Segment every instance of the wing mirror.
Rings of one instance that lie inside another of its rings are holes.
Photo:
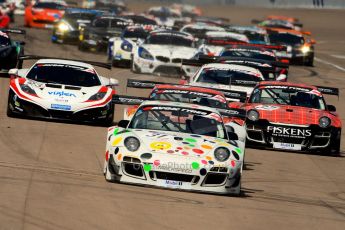
[[[327,110],[331,112],[336,112],[336,107],[333,105],[327,105]]]
[[[8,73],[11,77],[13,75],[14,76],[18,76],[18,69],[10,69],[8,72]]]
[[[129,124],[129,120],[121,120],[119,121],[117,126],[123,128],[127,128],[128,124]]]
[[[119,86],[119,81],[117,79],[111,78],[109,80],[109,84],[106,86],[111,87]]]

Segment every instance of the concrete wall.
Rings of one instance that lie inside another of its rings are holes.
[[[247,6],[266,7],[289,8],[321,8],[321,2],[323,2],[323,8],[345,8],[345,0],[126,0],[129,2],[154,2],[158,4],[160,3],[164,4],[177,2],[178,3],[188,3],[198,5],[217,4],[221,4]],[[318,7],[313,4],[319,2],[319,6]]]

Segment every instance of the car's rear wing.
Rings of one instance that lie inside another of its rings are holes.
[[[245,42],[237,41],[227,41],[215,39],[210,38],[206,40],[208,40],[208,43],[216,45],[226,45],[226,47],[231,48],[234,46],[238,45],[239,46],[244,46],[248,48],[251,47],[259,48],[263,48],[278,51],[287,51],[287,47],[286,46],[278,45],[260,44],[249,43]]]
[[[323,94],[332,95],[338,96],[339,98],[339,90],[338,88],[328,87],[320,86],[316,86],[318,90],[319,91]]]
[[[22,61],[27,60],[31,60],[48,59],[55,59],[62,60],[73,61],[86,63],[91,65],[103,68],[109,69],[109,71],[112,67],[112,64],[110,63],[104,63],[91,61],[83,60],[70,59],[54,57],[39,56],[35,55],[23,55],[18,57],[18,59]],[[20,66],[19,68],[21,68]]]
[[[132,79],[128,79],[127,82],[127,87],[132,88],[151,89],[152,89],[157,85],[164,85],[164,84],[168,85],[183,86],[180,84],[168,83],[151,81],[141,80]],[[187,85],[182,85],[184,86],[197,87],[195,88],[211,89],[217,91],[224,94],[225,97],[229,100],[238,100],[241,102],[245,102],[247,98],[247,93],[238,91],[222,89],[217,89],[199,86]]]
[[[20,34],[25,36],[26,35],[26,31],[21,29],[12,28],[10,29],[0,29],[1,32],[6,33]]]
[[[220,113],[222,116],[227,117],[236,117],[244,119],[246,118],[246,110],[242,109],[228,108],[230,109],[217,109]]]
[[[121,95],[114,95],[112,99],[112,103],[114,104],[127,105],[139,105],[144,102],[151,99],[149,99],[149,98],[133,96]]]

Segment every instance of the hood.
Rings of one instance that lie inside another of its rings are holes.
[[[178,46],[170,45],[143,45],[143,49],[144,48],[150,52],[153,56],[161,56],[165,57],[174,58],[189,59],[193,57],[196,54],[197,50],[197,49],[189,47]]]
[[[79,103],[87,101],[91,96],[95,94],[100,90],[100,86],[90,87],[85,87],[67,86],[56,84],[46,84],[28,80],[25,84],[29,86],[36,92],[37,96],[45,101],[53,103],[68,104],[75,103]]]
[[[246,110],[254,109],[258,111],[260,115],[260,119],[265,119],[272,123],[279,123],[299,125],[312,125],[310,124],[319,125],[319,119],[323,116],[328,116],[334,123],[335,116],[327,111],[309,108],[297,106],[283,105],[251,104],[250,106],[246,106]]]

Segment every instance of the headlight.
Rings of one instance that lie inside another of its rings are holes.
[[[128,137],[124,140],[124,144],[129,151],[134,152],[138,150],[140,146],[140,141],[135,137]]]
[[[330,126],[331,122],[331,121],[329,117],[324,117],[326,116],[322,117],[319,119],[319,126],[323,128],[326,128]]]
[[[124,41],[121,45],[121,49],[126,51],[131,52],[133,47],[132,44],[128,43],[130,42]]]
[[[27,85],[20,85],[21,90],[28,94],[35,95],[36,95],[36,93],[32,88]]]
[[[222,147],[218,148],[217,148],[214,153],[215,158],[219,161],[222,162],[227,161],[225,160],[229,159],[230,155],[230,151],[226,148]]]
[[[95,94],[90,97],[89,100],[91,100],[95,101],[100,100],[104,98],[107,92],[99,92]]]
[[[250,110],[249,112],[248,110],[247,117],[248,119],[252,121],[256,121],[259,120],[259,113],[255,110]]]
[[[310,51],[310,47],[308,46],[303,46],[301,49],[302,53],[306,54],[307,53]]]
[[[58,30],[64,32],[68,31],[69,29],[70,31],[70,27],[65,23],[60,23],[58,26]]]
[[[153,57],[145,48],[139,47],[138,51],[139,57],[143,58],[144,59],[152,60],[154,59]]]

